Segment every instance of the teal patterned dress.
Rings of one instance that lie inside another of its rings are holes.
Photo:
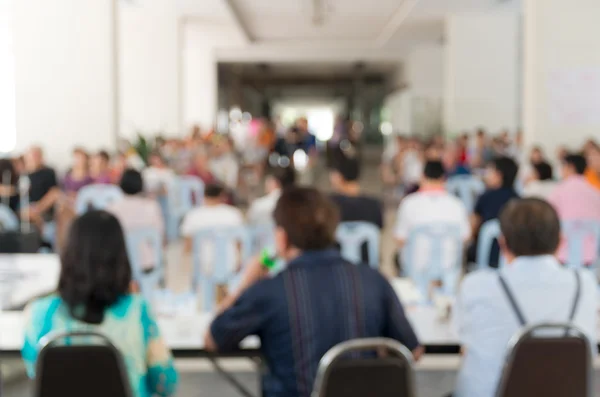
[[[90,324],[74,319],[70,314],[67,306],[57,294],[32,302],[26,309],[25,339],[22,354],[28,374],[31,378],[35,378],[35,365],[39,349],[38,345],[41,338],[52,332],[85,331],[94,331],[107,336],[120,352],[124,359],[132,388],[134,397],[170,396],[174,393],[177,383],[177,373],[173,365],[173,360],[170,352],[160,335],[157,324],[145,300],[138,295],[126,295],[107,310],[102,324]]]

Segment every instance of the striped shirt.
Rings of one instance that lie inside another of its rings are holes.
[[[211,333],[220,351],[233,350],[247,335],[258,335],[261,341],[261,350],[270,369],[263,379],[263,394],[268,397],[306,397],[310,396],[319,361],[330,348],[341,342],[356,338],[375,337],[388,337],[399,341],[412,350],[420,344],[392,287],[381,274],[367,266],[355,266],[344,261],[337,250],[324,250],[304,253],[289,263],[286,269],[273,278],[261,281],[248,289],[231,308],[216,318],[211,327]]]

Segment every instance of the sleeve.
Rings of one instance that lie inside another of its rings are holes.
[[[154,394],[165,397],[173,395],[175,391],[178,381],[178,375],[174,367],[173,359],[171,353],[160,334],[156,321],[149,308],[145,300],[142,304],[141,317],[141,321],[144,332],[144,339],[146,350],[146,360],[147,366],[146,383],[150,391]]]
[[[404,345],[412,351],[420,345],[419,341],[411,325],[406,317],[404,310],[395,291],[388,281],[381,276],[383,287],[385,303],[386,318],[383,332],[383,336],[396,340]]]
[[[57,179],[55,170],[51,169],[49,175],[49,179],[48,184],[49,182],[49,188],[57,187],[58,185],[58,181]]]
[[[409,219],[409,209],[405,200],[404,202],[400,204],[397,217],[394,235],[396,239],[401,240],[407,240],[410,228]]]
[[[210,331],[219,351],[230,351],[236,349],[240,342],[249,335],[254,335],[258,334],[266,322],[267,318],[267,312],[262,305],[264,289],[267,287],[262,281],[250,288],[240,296],[233,306],[214,319],[210,327]]]

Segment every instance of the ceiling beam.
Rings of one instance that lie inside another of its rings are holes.
[[[243,20],[241,14],[233,2],[233,0],[223,0],[224,6],[225,4],[225,9],[230,19],[235,23],[236,27],[240,34],[245,44],[250,44],[254,42],[254,38]]]
[[[385,25],[375,41],[375,45],[377,48],[381,48],[385,46],[388,42],[401,27],[410,15],[414,8],[422,0],[403,0],[400,6],[392,16],[388,23]]]

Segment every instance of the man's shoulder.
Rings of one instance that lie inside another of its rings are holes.
[[[498,286],[499,280],[498,272],[493,269],[480,269],[468,274],[463,280],[460,287],[460,294],[463,298],[466,297],[486,295],[488,294]]]

